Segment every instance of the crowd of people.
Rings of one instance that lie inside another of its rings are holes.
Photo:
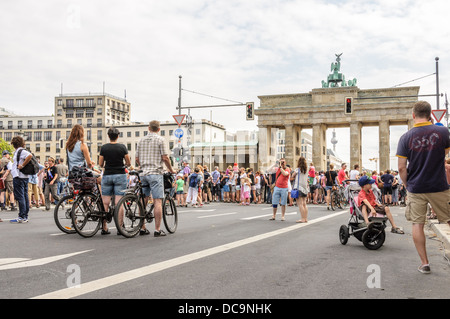
[[[397,152],[399,171],[362,172],[357,163],[348,171],[345,162],[337,171],[332,163],[327,171],[316,171],[313,162],[308,167],[304,157],[299,157],[294,169],[282,157],[265,172],[257,171],[234,164],[221,171],[216,166],[211,173],[206,166],[198,165],[192,168],[186,163],[177,173],[172,167],[165,141],[158,133],[160,129],[159,121],[150,121],[148,134],[138,141],[136,153],[136,163],[143,172],[141,180],[145,181],[144,194],[153,200],[155,207],[155,237],[166,235],[160,230],[164,192],[163,167],[177,176],[172,187],[179,207],[200,207],[213,201],[245,205],[267,203],[273,206],[273,215],[269,220],[276,220],[277,209],[281,205],[281,220],[284,220],[286,206],[298,205],[301,217],[297,222],[305,224],[308,220],[308,204],[325,204],[329,210],[332,187],[343,187],[356,182],[361,186],[360,196],[365,217],[381,210],[389,217],[389,207],[406,203],[406,218],[413,223],[413,239],[422,262],[419,272],[429,273],[430,269],[426,252],[423,228],[428,208],[442,222],[450,224],[450,160],[444,163],[450,149],[449,130],[443,127],[439,127],[431,122],[431,106],[426,102],[415,103],[412,113],[415,126],[401,137]],[[3,151],[0,170],[0,208],[5,211],[8,202],[11,210],[19,210],[18,218],[11,220],[14,224],[28,222],[28,210],[33,205],[39,207],[43,204],[48,211],[53,200],[57,202],[64,187],[65,179],[74,166],[96,167],[89,154],[88,148],[84,140],[84,128],[77,123],[73,128],[66,144],[67,154],[67,167],[62,158],[56,163],[53,157],[48,158],[37,174],[28,176],[21,171],[32,159],[32,154],[26,150],[23,137],[14,136],[11,143],[15,150],[13,158],[8,150]],[[118,202],[129,182],[126,167],[130,165],[130,158],[126,147],[118,142],[119,130],[111,126],[108,131],[110,142],[102,146],[99,158],[99,166],[102,172],[101,189],[104,206],[108,208],[112,194]],[[105,223],[101,234],[110,234]],[[142,236],[151,233],[144,227],[141,231]],[[401,233],[392,221],[393,232]],[[423,170],[432,166],[433,170]]]

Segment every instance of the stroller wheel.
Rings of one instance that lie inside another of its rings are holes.
[[[346,225],[342,225],[340,228],[339,233],[339,239],[342,245],[344,245],[348,242],[349,236],[349,230],[347,226]]]
[[[365,247],[371,250],[376,250],[380,248],[384,243],[385,239],[385,232],[383,228],[383,230],[379,230],[375,228],[373,228],[365,231],[362,236],[362,241]]]

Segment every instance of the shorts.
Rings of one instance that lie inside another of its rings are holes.
[[[149,174],[151,175],[146,175],[141,177],[141,179],[143,186],[143,191],[145,196],[147,197],[151,194],[153,199],[160,199],[164,198],[164,188],[163,175],[155,174]]]
[[[103,175],[101,183],[101,191],[103,196],[110,196],[114,195],[123,196],[125,192],[123,191],[127,189],[127,175],[125,174],[115,174],[111,175]]]
[[[273,191],[272,198],[272,205],[275,209],[278,205],[278,203],[283,206],[285,206],[287,203],[288,192],[288,188],[280,188],[275,186]]]
[[[440,223],[446,223],[450,221],[450,189],[441,192],[431,193],[413,193],[407,192],[406,208],[405,212],[405,216],[407,220],[417,224],[425,224],[426,220],[427,208],[428,203],[430,203]]]
[[[377,205],[373,207],[375,209],[376,213],[382,215],[386,215],[385,207],[384,205],[380,206]],[[359,208],[361,211],[362,213],[362,208],[365,206],[367,209],[367,214],[371,213],[369,208],[366,204],[362,203]]]
[[[261,188],[256,188],[256,196],[260,196],[261,194]]]
[[[226,192],[230,192],[230,188],[228,184],[227,184],[223,186],[223,191]]]
[[[185,193],[184,192],[182,189],[181,191],[177,191],[176,193],[177,195],[181,195]]]
[[[393,192],[392,187],[383,187],[383,195],[392,195]]]
[[[243,194],[244,199],[249,199],[250,197],[250,191],[244,191]]]

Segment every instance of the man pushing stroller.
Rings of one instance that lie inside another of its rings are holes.
[[[372,184],[376,181],[366,176],[362,176],[358,182],[361,187],[361,190],[358,195],[358,205],[363,216],[365,222],[370,229],[371,225],[371,222],[369,222],[369,217],[377,217],[377,214],[386,215],[392,226],[391,232],[398,234],[404,234],[404,231],[397,227],[395,223],[392,215],[390,211],[389,207],[383,205],[377,202],[374,194],[372,190]]]

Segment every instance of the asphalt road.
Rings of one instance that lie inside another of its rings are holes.
[[[179,225],[176,233],[160,238],[145,236],[128,239],[116,235],[114,222],[110,225],[111,235],[103,236],[99,233],[91,238],[83,238],[77,234],[63,234],[55,226],[52,213],[33,208],[30,214],[30,222],[26,224],[12,224],[7,221],[17,215],[11,212],[1,212],[0,217],[4,220],[0,225],[0,298],[75,298],[90,299],[117,298],[134,299],[147,298],[178,299],[292,299],[305,298],[370,299],[447,298],[450,285],[450,264],[444,259],[441,242],[436,239],[427,239],[427,245],[432,273],[426,276],[417,271],[420,262],[412,241],[410,223],[405,221],[403,208],[395,207],[391,209],[398,225],[404,228],[405,235],[392,234],[388,224],[386,241],[379,250],[371,251],[353,236],[344,247],[338,240],[339,225],[348,224],[349,210],[327,211],[324,206],[309,205],[309,223],[301,224],[294,223],[299,218],[298,207],[288,207],[285,221],[269,221],[271,206],[265,204],[243,207],[235,204],[213,203],[202,208],[179,208]],[[151,224],[148,228],[153,231],[155,225]]]

